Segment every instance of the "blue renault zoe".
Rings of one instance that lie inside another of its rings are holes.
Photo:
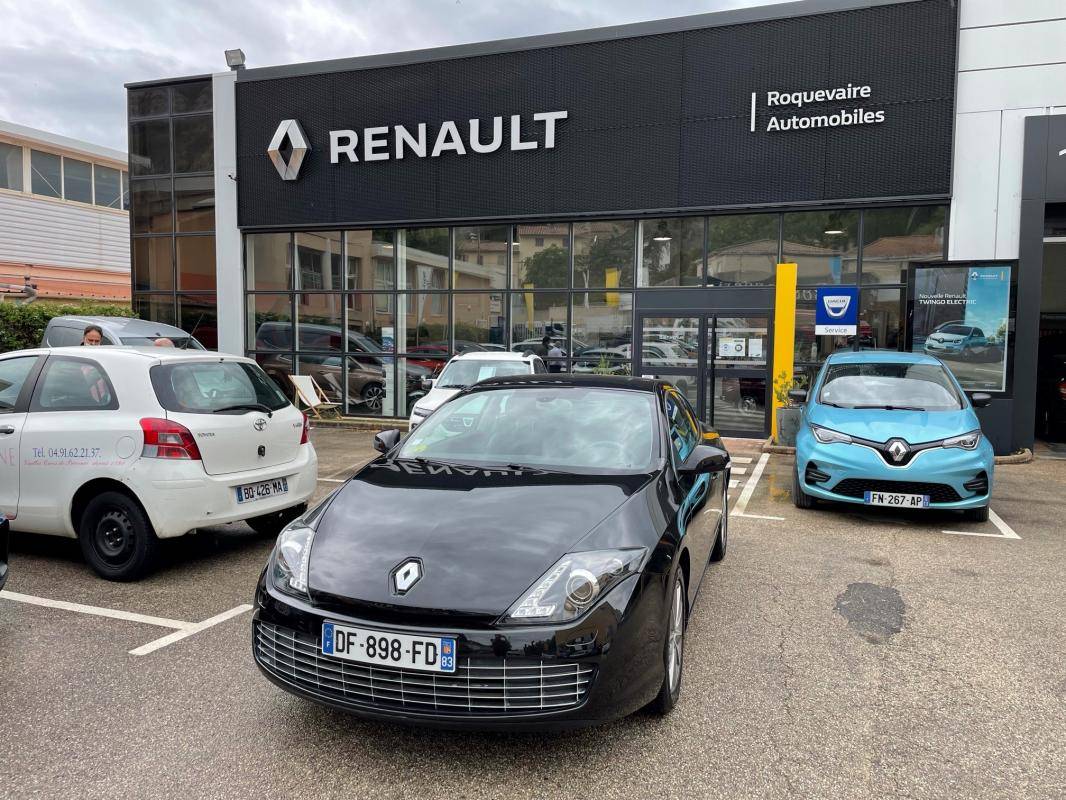
[[[790,398],[805,405],[797,438],[793,499],[798,508],[812,508],[817,500],[902,508],[958,509],[974,522],[988,519],[995,453],[982,433],[974,408],[988,405],[991,396],[977,393],[968,398],[944,363],[929,355],[889,351],[862,351],[831,354],[808,391],[792,390]]]

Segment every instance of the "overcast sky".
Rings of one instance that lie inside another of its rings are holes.
[[[772,0],[425,0],[381,0],[347,3],[336,0],[276,0],[259,3],[229,0],[0,0],[0,119],[126,150],[124,83],[224,70],[224,49],[241,47],[251,67],[392,52],[641,21],[776,2]]]

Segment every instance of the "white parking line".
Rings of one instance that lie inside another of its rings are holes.
[[[999,531],[998,534],[979,532],[944,530],[941,531],[946,534],[996,538],[1017,539],[1021,540],[1021,537],[991,509],[989,509],[989,519]]]
[[[317,478],[319,482],[342,483],[346,483],[347,479],[322,478]]]
[[[199,623],[190,624],[187,628],[179,630],[129,651],[129,655],[143,656],[221,623],[252,610],[252,605],[243,604]]]
[[[740,475],[746,474],[748,468],[742,467],[731,467],[731,474],[742,474]]]
[[[747,506],[762,475],[770,454],[762,453],[751,475],[748,479],[735,507],[734,512],[741,515],[745,514]]]
[[[747,457],[731,456],[730,460],[735,463],[745,464],[749,464],[753,461],[751,457]]]
[[[1,591],[0,598],[33,605],[122,620],[182,630],[189,628],[193,623],[117,610],[27,595],[9,591]]]

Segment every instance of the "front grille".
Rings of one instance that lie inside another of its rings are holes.
[[[322,654],[316,638],[265,622],[256,622],[254,646],[260,665],[289,684],[321,696],[381,710],[401,710],[453,716],[502,715],[564,710],[580,705],[587,696],[594,673],[594,666],[583,663],[531,658],[461,658],[454,673],[435,673],[362,664]]]
[[[981,471],[972,479],[963,484],[965,489],[978,496],[987,494],[989,490],[987,472]]]
[[[864,479],[849,478],[841,481],[834,486],[830,491],[840,495],[861,499],[867,491],[889,492],[924,495],[928,495],[931,503],[946,503],[958,501],[962,499],[952,486],[946,484],[919,482]]]

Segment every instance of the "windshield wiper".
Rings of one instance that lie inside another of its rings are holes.
[[[512,463],[505,465],[508,469],[519,472],[539,472],[549,474],[572,475],[576,473],[563,470],[539,466],[524,465]]]
[[[245,410],[250,411],[254,410],[259,411],[268,415],[268,417],[272,417],[272,410],[264,404],[258,403],[247,403],[243,404],[237,404],[216,409],[211,413],[222,413],[232,411]]]
[[[851,406],[847,406],[827,401],[820,401],[821,404],[833,407],[840,408],[852,408]]]
[[[461,469],[484,470],[491,468],[484,465],[476,465],[438,459],[432,459],[421,456],[400,460],[412,460],[423,466],[434,464],[447,466]]]
[[[927,408],[915,406],[893,405],[882,405],[877,404],[873,405],[858,405],[851,407],[855,409],[871,409],[888,410],[911,411],[927,411]]]

